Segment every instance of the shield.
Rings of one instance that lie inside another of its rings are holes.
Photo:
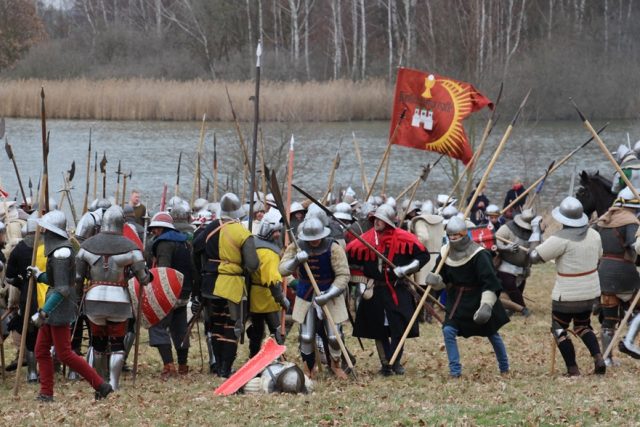
[[[138,235],[133,225],[126,223],[125,223],[123,227],[123,236],[132,241],[133,241],[138,248],[139,250],[144,252],[143,244]]]
[[[486,249],[490,251],[496,251],[497,247],[494,232],[494,228],[491,224],[486,226],[482,226],[469,229],[471,239]]]
[[[142,301],[142,324],[146,329],[155,325],[165,318],[177,303],[182,289],[183,281],[183,274],[174,269],[165,267],[152,268],[150,272],[153,276],[152,280],[144,289],[144,293]],[[133,307],[137,307],[140,290],[140,286],[137,278],[131,278],[128,283],[128,288]]]

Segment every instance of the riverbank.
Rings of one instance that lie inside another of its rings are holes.
[[[254,104],[248,99],[254,94],[255,86],[253,81],[232,82],[196,80],[192,81],[176,81],[141,79],[120,80],[116,79],[97,80],[79,79],[49,81],[27,80],[0,80],[0,117],[35,118],[40,117],[40,87],[45,88],[47,117],[57,119],[189,121],[201,119],[204,113],[211,121],[231,121],[232,117],[225,89],[228,88],[238,119],[242,121],[252,121],[254,114]],[[283,82],[263,81],[260,90],[260,120],[279,122],[325,122],[359,120],[389,120],[393,88],[382,78],[363,81],[338,80],[323,82]]]

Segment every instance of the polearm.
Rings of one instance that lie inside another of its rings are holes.
[[[117,178],[117,182],[115,194],[115,204],[118,204],[119,200],[120,192],[119,194],[120,188],[120,178],[123,173],[122,174],[121,165],[121,160],[119,160],[118,165],[118,167],[116,171]]]
[[[369,193],[369,187],[366,176],[359,146],[354,132],[352,132],[353,142],[355,150],[355,153],[360,169],[362,183],[365,193]]]
[[[275,171],[272,172],[270,183],[271,189],[276,205],[282,216],[282,220],[285,227],[290,232],[291,241],[299,251],[299,245],[294,235],[294,231],[290,228],[289,219],[285,208],[283,202]],[[337,326],[334,321],[331,313],[327,306],[322,306],[323,313],[338,343],[344,358],[353,376],[357,379],[355,369],[350,356],[347,350]],[[302,265],[310,281],[316,296],[322,295],[318,286],[312,271],[307,262],[304,262]]]
[[[213,197],[214,201],[218,201],[218,197],[219,181],[218,172],[217,149],[217,140],[216,135],[214,132],[213,141]]]
[[[49,211],[49,197],[48,174],[48,163],[49,141],[49,133],[47,132],[46,121],[45,96],[44,88],[42,85],[41,90],[41,118],[42,138],[43,160],[43,181],[42,179],[45,200],[43,205],[39,205],[41,210],[44,205],[46,213]]]
[[[160,207],[160,211],[165,211],[166,205],[167,187],[167,183],[163,184],[163,191],[161,196]]]
[[[29,177],[28,185],[29,189],[30,196],[29,197],[31,201],[32,204],[33,202],[33,193],[32,189],[33,185],[32,184],[31,177]]]
[[[261,164],[261,186],[262,192],[266,199],[267,191],[267,185],[268,169],[266,165],[265,146],[264,142],[264,138],[262,128],[260,128],[260,154],[261,160],[260,158]]]
[[[431,164],[422,167],[422,171],[420,175],[414,182],[412,191],[409,199],[407,204],[407,208],[403,212],[398,222],[401,226],[404,222],[404,221],[417,192],[417,190],[421,182],[425,181],[429,175],[435,164],[433,166]],[[440,161],[444,155],[443,153],[437,161]]]
[[[254,118],[253,143],[251,157],[251,167],[250,190],[248,225],[249,231],[251,231],[254,211],[254,200],[256,189],[256,169],[257,151],[258,139],[259,117],[259,104],[260,82],[262,44],[262,39],[260,38],[257,45],[256,52],[256,67],[255,90],[255,94],[253,98],[254,106]]]
[[[208,202],[209,199],[210,189],[210,181],[208,177],[206,180],[205,197],[205,198]]]
[[[8,142],[8,137],[5,137],[5,149],[10,160],[12,161],[21,193],[25,208],[27,205],[27,198],[23,186],[18,168],[16,162],[12,147]],[[1,122],[3,123],[2,128],[4,129],[4,117]],[[3,130],[2,134],[4,134],[4,130]]]
[[[142,309],[142,304],[144,296],[144,287],[140,282],[139,286],[139,290],[138,303],[136,309],[135,339],[134,352],[134,358],[132,372],[132,379],[133,385],[135,385],[137,373],[139,352],[140,332]],[[147,237],[147,229],[149,221],[148,213],[145,212],[144,220],[143,249],[143,254],[146,249]]]
[[[564,164],[574,155],[592,141],[595,140],[593,136],[573,150],[555,164],[551,169],[547,175],[549,175],[555,171]],[[545,175],[543,174],[521,194],[512,201],[511,203],[501,210],[501,214],[504,214],[507,210],[511,208],[519,201],[523,198],[526,197],[529,192],[535,189],[540,182],[545,179]],[[606,122],[597,132],[598,135],[605,130],[609,123],[610,122]]]
[[[228,88],[225,83],[225,89],[232,116],[233,121],[234,125],[241,148],[243,155],[243,190],[241,196],[241,202],[244,203],[246,190],[247,173],[250,168],[249,153],[246,145],[240,128],[235,110],[229,93]]]
[[[66,175],[63,176],[66,190],[66,195],[69,202],[71,214],[74,221],[74,225],[77,226],[78,222],[77,213],[73,200],[71,190],[72,188],[71,183],[75,175],[75,159],[72,163],[70,170],[68,170]]]
[[[616,170],[620,177],[631,191],[636,199],[640,199],[640,195],[635,187],[627,177],[624,172],[591,124],[586,118],[572,99],[570,100],[579,115],[585,126],[591,133],[593,137],[598,144],[603,153]],[[622,335],[623,328],[619,327],[605,351],[602,358],[605,359],[610,355],[612,350],[618,343]],[[633,300],[628,308],[624,317],[620,323],[620,325],[625,325],[629,319],[640,299],[640,292],[637,292]]]
[[[310,194],[295,184],[292,185],[295,189],[321,208],[328,216],[333,218],[346,231],[351,231],[352,225],[347,224],[335,216],[333,212],[317,200]],[[357,232],[352,232],[351,234],[364,245],[373,252],[385,263],[392,268],[397,268],[395,264],[363,238]],[[408,277],[404,278],[417,289],[422,289],[415,281]],[[440,302],[436,298],[429,294],[429,298],[438,305],[444,308]],[[428,306],[428,311],[434,310]]]
[[[543,178],[540,182],[536,187],[534,193],[532,197],[528,199],[524,206],[525,209],[531,208],[537,197],[542,190],[548,176],[555,163],[555,160],[553,160],[548,167],[544,173]],[[574,193],[571,189],[570,194]],[[571,184],[573,186],[573,178]]]
[[[387,159],[392,144],[393,144],[399,128],[406,115],[407,109],[408,108],[404,108],[400,116],[400,118],[389,140],[373,180],[370,186],[366,196],[363,200],[366,201],[368,200],[372,193],[381,170]]]
[[[179,195],[180,174],[181,164],[182,154],[182,150],[179,154],[179,156],[176,174],[176,182],[174,192],[174,196],[178,197]]]
[[[285,208],[288,221],[290,219],[292,198],[292,184],[294,165],[294,145],[295,143],[293,134],[292,134],[289,146],[287,174],[287,204]],[[286,336],[286,314],[285,310],[281,310],[281,333],[283,337]],[[283,276],[282,287],[283,295],[286,295],[288,283],[288,279]],[[290,242],[289,233],[284,233],[284,247],[287,248]]]
[[[132,171],[130,170],[129,174],[124,174],[123,177],[123,188],[122,193],[121,206],[124,207],[125,205],[126,200],[127,180],[132,178]]]
[[[329,178],[327,189],[324,195],[321,200],[323,204],[326,202],[333,191],[333,188],[336,170],[339,168],[340,162],[340,152],[342,141],[341,139],[338,149],[334,158]]]
[[[524,98],[496,149],[495,153],[488,165],[476,190],[470,200],[464,212],[464,218],[468,217],[475,202],[485,186],[491,171],[511,134],[516,122],[522,111],[532,90],[529,90]],[[406,328],[401,339],[398,344],[390,360],[390,364],[395,363],[406,339],[422,308],[431,290],[431,284],[426,289],[424,294],[420,300],[413,315]],[[447,245],[443,251],[440,262],[437,266],[435,273],[439,274],[444,265],[449,253],[449,246]]]
[[[106,198],[106,165],[107,163],[106,152],[103,152],[103,157],[101,161],[100,162],[100,168],[102,176],[103,184],[102,194],[102,198]]]
[[[86,172],[86,182],[84,198],[82,212],[84,215],[88,210],[88,201],[90,186],[90,175],[91,153],[92,133],[92,129],[90,127],[89,142],[87,155]]]
[[[97,179],[98,181],[97,175],[98,165],[97,154],[97,150],[94,154],[94,179],[93,184],[94,182],[93,189],[93,200],[97,200]]]
[[[203,114],[201,126],[198,146],[196,154],[196,162],[191,196],[190,201],[190,206],[193,206],[197,191],[199,194],[200,178],[200,153],[202,152],[204,141],[206,121],[206,114]]]

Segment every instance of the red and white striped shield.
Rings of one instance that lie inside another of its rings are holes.
[[[153,276],[153,280],[145,287],[142,302],[142,326],[148,328],[157,324],[168,315],[178,301],[182,289],[183,281],[183,274],[174,269],[165,267],[153,268],[150,271]],[[131,278],[128,283],[128,287],[135,314],[137,308],[140,291],[140,286],[137,278]]]
[[[123,236],[134,242],[135,245],[142,251],[144,251],[143,244],[138,235],[134,226],[128,223],[125,223],[123,227]]]

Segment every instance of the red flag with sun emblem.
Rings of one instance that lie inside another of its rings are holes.
[[[463,161],[464,165],[470,161],[472,154],[462,122],[470,114],[487,106],[493,108],[492,102],[470,84],[445,77],[405,68],[400,68],[397,77],[391,126],[391,136],[396,132],[393,144],[441,153]]]

